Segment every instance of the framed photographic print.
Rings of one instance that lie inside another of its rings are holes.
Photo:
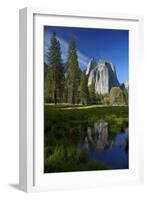
[[[76,11],[53,11],[45,9],[39,9],[25,8],[20,11],[20,188],[26,192],[59,189],[83,188],[127,184],[137,184],[142,182],[143,178],[143,129],[140,105],[141,101],[139,97],[143,91],[141,81],[141,73],[143,73],[143,21],[142,16],[134,15],[110,14],[97,12],[95,13]]]

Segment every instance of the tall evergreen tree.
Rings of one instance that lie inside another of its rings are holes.
[[[95,86],[95,82],[93,78],[91,85],[89,87],[89,93],[90,103],[93,103],[91,104],[96,103],[96,95]]]
[[[63,93],[64,77],[62,64],[61,59],[60,45],[58,40],[56,39],[56,35],[54,32],[51,37],[50,44],[50,46],[47,53],[48,53],[48,69],[47,74],[45,78],[45,100],[52,102],[54,102],[56,105],[57,102],[61,102],[63,97]]]
[[[45,77],[44,75],[44,81],[45,79],[44,84],[44,99],[46,103],[54,102],[53,96],[54,98],[53,85],[53,72],[52,68],[48,68],[46,75]]]
[[[74,104],[78,102],[78,88],[80,80],[80,71],[79,67],[77,54],[76,49],[75,43],[73,39],[72,39],[69,44],[68,52],[67,69],[67,82],[66,80],[67,93],[68,99],[67,97],[68,103]]]
[[[80,87],[80,100],[82,104],[87,104],[89,100],[88,84],[88,82],[86,74],[83,72],[81,76]]]

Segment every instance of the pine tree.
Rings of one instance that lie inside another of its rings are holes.
[[[45,78],[45,100],[56,103],[59,102],[61,102],[63,97],[64,79],[63,69],[61,59],[60,45],[58,40],[56,39],[56,35],[54,32],[51,37],[50,44],[50,46],[47,53],[48,55],[48,69],[47,74]]]
[[[44,82],[44,99],[46,103],[54,102],[53,96],[54,98],[53,83],[53,72],[52,68],[49,68],[46,74],[46,76],[44,76],[45,81]]]
[[[72,39],[69,44],[68,54],[67,67],[67,79],[66,83],[67,89],[67,94],[68,98],[67,96],[68,103],[74,104],[78,102],[78,88],[80,80],[80,71],[79,67],[77,54],[76,49],[75,43],[73,39]]]
[[[89,87],[89,93],[90,103],[92,104],[96,103],[96,95],[95,86],[95,82],[93,78],[91,85]]]
[[[88,84],[87,77],[85,73],[83,72],[81,76],[80,87],[80,102],[83,104],[88,104],[89,99]]]
[[[65,81],[64,72],[63,63],[62,65],[61,57],[60,44],[58,40],[58,47],[60,54],[59,52],[60,58],[60,64],[58,69],[57,67],[57,80],[56,78],[57,84],[57,90],[58,102],[63,102],[64,88]]]

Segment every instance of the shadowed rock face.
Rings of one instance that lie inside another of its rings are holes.
[[[93,57],[89,62],[86,69],[86,75],[90,75],[89,74],[94,67],[96,67],[97,64],[95,59]]]
[[[119,87],[120,85],[118,81],[115,69],[115,66],[111,63],[105,62],[107,61],[100,60],[96,66],[94,67],[89,67],[89,65],[87,66],[87,70],[86,70],[88,77],[88,85],[90,85],[92,84],[92,80],[94,80],[95,84],[95,87],[96,93],[101,94],[105,94],[109,92],[110,92],[111,88],[114,87]]]

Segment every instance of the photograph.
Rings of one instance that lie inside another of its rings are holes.
[[[43,29],[44,39],[44,48],[43,53],[44,63],[42,63],[44,70],[44,159],[44,173],[74,172],[106,170],[129,169],[129,30],[96,28],[53,26],[44,25]]]

